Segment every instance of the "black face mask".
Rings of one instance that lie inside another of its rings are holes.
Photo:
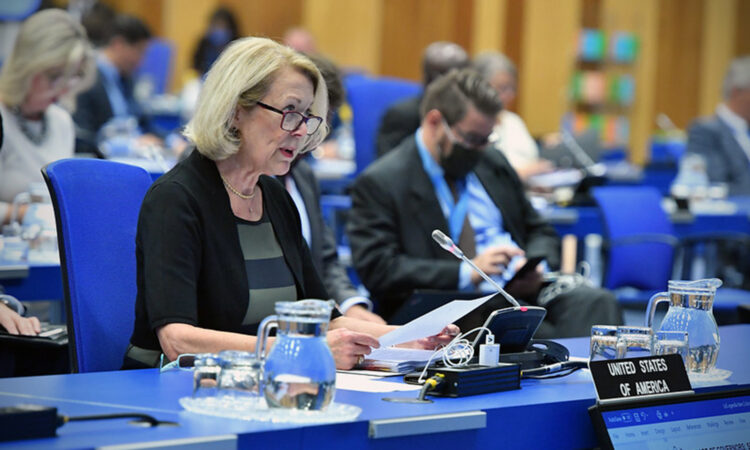
[[[476,167],[483,153],[483,149],[477,148],[469,148],[457,142],[453,142],[450,154],[446,156],[445,152],[442,152],[440,159],[440,164],[443,169],[446,176],[456,180],[463,178]]]

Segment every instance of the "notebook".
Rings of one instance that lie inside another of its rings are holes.
[[[745,448],[750,442],[750,387],[698,393],[688,393],[659,398],[639,399],[596,405],[588,409],[600,444],[604,449],[683,448],[709,449],[730,448]]]

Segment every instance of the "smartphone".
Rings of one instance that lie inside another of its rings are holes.
[[[529,258],[526,262],[513,276],[506,284],[507,287],[512,283],[526,276],[530,272],[536,270],[536,267],[544,260],[544,256],[537,256],[535,257]]]

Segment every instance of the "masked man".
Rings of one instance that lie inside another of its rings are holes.
[[[451,71],[430,84],[421,103],[421,125],[415,134],[368,168],[354,183],[351,193],[353,202],[347,225],[354,265],[362,281],[379,304],[386,320],[403,304],[415,289],[426,289],[478,291],[490,290],[470,266],[441,249],[431,238],[431,232],[437,228],[452,237],[474,263],[502,285],[528,260],[541,256],[546,260],[525,276],[506,285],[508,293],[530,304],[541,304],[547,308],[547,317],[537,333],[537,337],[560,337],[589,335],[591,324],[617,324],[622,322],[620,309],[613,295],[603,290],[582,285],[539,301],[543,285],[542,271],[559,266],[559,240],[554,229],[543,220],[528,202],[518,175],[499,152],[485,150],[502,105],[495,90],[474,70]],[[497,299],[488,308],[494,309],[509,306],[506,301]]]

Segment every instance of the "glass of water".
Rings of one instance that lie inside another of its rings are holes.
[[[617,354],[616,344],[617,342],[617,326],[609,325],[593,325],[591,329],[590,348],[590,361],[601,360],[607,360],[616,358]]]
[[[688,333],[685,331],[658,331],[654,333],[652,353],[655,355],[678,354],[682,356],[687,368],[688,354]]]
[[[650,327],[628,326],[621,326],[617,328],[617,338],[616,342],[617,354],[617,359],[643,357],[651,355],[653,335],[653,331]]]
[[[196,355],[194,363],[193,386],[193,398],[213,397],[217,395],[218,391],[218,386],[219,376],[221,369],[221,361],[217,354],[206,353]]]
[[[219,395],[223,395],[238,398],[258,399],[260,395],[260,387],[262,367],[262,362],[256,358],[255,353],[228,350],[218,353],[221,360],[221,370],[218,381]]]

